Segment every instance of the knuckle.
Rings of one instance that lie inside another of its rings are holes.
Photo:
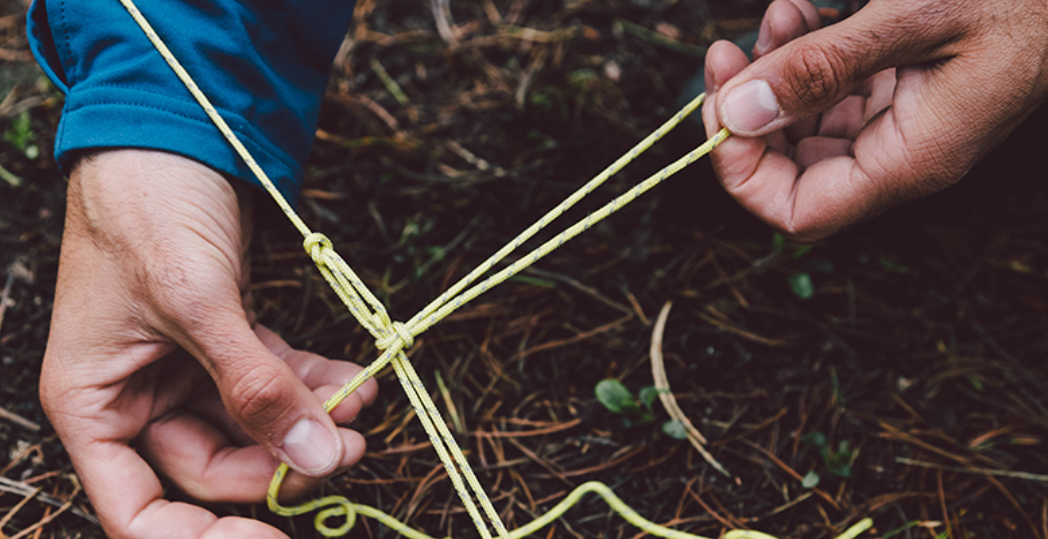
[[[292,406],[292,392],[287,389],[281,372],[277,369],[265,367],[255,367],[243,374],[234,382],[228,397],[230,401],[228,405],[232,413],[249,425],[263,425],[271,423],[284,415]]]
[[[836,97],[845,86],[849,71],[848,63],[842,51],[837,46],[819,45],[803,47],[794,50],[789,60],[790,65],[785,74],[785,82],[796,103],[802,107],[814,107]]]

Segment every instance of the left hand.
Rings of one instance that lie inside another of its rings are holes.
[[[251,233],[250,206],[225,177],[195,161],[172,154],[142,150],[107,150],[80,161],[71,174],[66,221],[51,329],[41,375],[40,397],[46,412],[66,448],[108,536],[117,539],[233,539],[286,538],[280,531],[259,521],[232,516],[219,518],[200,504],[166,500],[161,475],[194,499],[204,503],[242,503],[263,501],[271,477],[281,459],[293,467],[281,494],[297,496],[318,487],[322,477],[353,465],[365,451],[362,435],[342,426],[375,398],[377,386],[371,379],[327,415],[320,404],[361,371],[359,366],[296,350],[271,331],[255,323],[250,297],[248,244]]]

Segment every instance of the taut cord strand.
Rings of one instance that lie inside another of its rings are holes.
[[[175,74],[303,237],[303,247],[348,310],[374,338],[381,355],[322,405],[327,412],[333,410],[343,399],[386,366],[391,364],[466,510],[483,539],[492,539],[492,528],[500,539],[521,539],[558,519],[587,493],[599,494],[615,512],[647,534],[674,539],[710,539],[654,524],[635,512],[601,482],[583,483],[545,515],[511,532],[506,528],[404,351],[414,343],[414,338],[468,302],[531,265],[690,164],[705,156],[730,135],[723,129],[706,142],[499,271],[474,285],[502,260],[653,145],[701,105],[704,95],[699,95],[648,136],[433,301],[406,323],[392,321],[384,306],[335,250],[327,236],[309,229],[135,5],[133,0],[119,0]],[[435,539],[372,507],[352,502],[341,496],[327,496],[294,506],[283,506],[278,502],[279,489],[289,469],[283,462],[275,472],[266,497],[269,509],[286,517],[317,511],[314,521],[317,531],[327,537],[341,537],[352,529],[358,515],[371,517],[410,539]],[[724,539],[776,539],[768,534],[747,530],[732,530],[723,535]],[[836,539],[852,539],[873,525],[868,517],[854,525]],[[344,522],[335,528],[327,525],[328,520],[341,518]]]

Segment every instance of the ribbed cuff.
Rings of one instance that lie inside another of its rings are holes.
[[[256,185],[260,183],[196,102],[186,101],[129,88],[103,86],[84,89],[75,87],[67,97],[55,144],[55,157],[64,173],[68,174],[77,152],[81,150],[111,148],[139,148],[165,151],[188,157],[226,174],[246,179]],[[220,110],[221,115],[283,195],[294,205],[298,192],[296,182],[304,173],[296,161],[274,146],[239,115]]]

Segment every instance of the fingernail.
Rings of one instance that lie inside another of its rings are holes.
[[[767,82],[758,79],[748,82],[737,88],[725,97],[722,108],[723,122],[730,131],[743,134],[751,133],[763,127],[778,117],[780,112],[776,97]]]
[[[758,51],[763,54],[771,44],[772,32],[771,25],[769,17],[765,17],[761,25],[758,36],[758,39],[755,45],[755,51]]]
[[[282,447],[285,452],[299,470],[319,473],[329,470],[338,456],[336,441],[330,433],[319,423],[311,419],[302,419],[286,434]]]

